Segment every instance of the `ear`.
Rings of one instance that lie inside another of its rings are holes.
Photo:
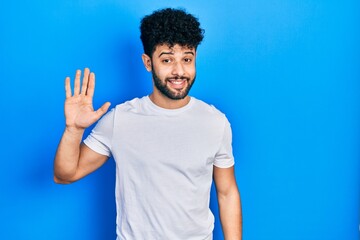
[[[142,54],[142,60],[145,67],[148,72],[151,72],[152,68],[151,58],[146,54]]]

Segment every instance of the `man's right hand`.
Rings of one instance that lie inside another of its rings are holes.
[[[109,101],[104,104],[96,111],[94,111],[93,104],[93,98],[95,87],[95,74],[90,72],[89,68],[85,68],[84,73],[83,80],[80,88],[80,83],[81,71],[77,69],[74,84],[74,91],[72,95],[70,81],[70,77],[66,77],[65,82],[65,93],[66,91],[65,110],[66,126],[67,130],[74,131],[82,131],[94,123],[102,117],[107,111],[110,105]]]
[[[107,111],[111,103],[107,102],[96,111],[94,111],[92,102],[95,86],[95,77],[94,73],[90,73],[90,69],[85,68],[82,84],[80,84],[81,71],[77,69],[74,84],[74,91],[72,94],[70,83],[70,79],[68,76],[65,81],[65,85],[66,95],[65,106],[66,128],[60,142],[55,156],[54,167],[54,182],[59,183],[68,184],[78,180],[99,168],[108,158],[108,156],[102,155],[94,151],[85,145],[81,143],[84,131],[88,127],[101,118]]]

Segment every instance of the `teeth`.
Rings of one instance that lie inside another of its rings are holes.
[[[174,84],[179,85],[183,83],[183,81],[178,81],[172,80],[171,83]]]

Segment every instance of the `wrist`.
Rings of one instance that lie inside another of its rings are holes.
[[[83,128],[79,128],[71,126],[66,126],[65,131],[65,133],[72,135],[76,135],[77,136],[81,135],[81,137],[84,133],[85,129]]]

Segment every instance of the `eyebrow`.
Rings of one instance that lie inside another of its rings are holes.
[[[174,55],[174,53],[172,52],[164,52],[160,53],[158,57],[162,56],[163,55]],[[194,56],[194,52],[190,51],[186,52],[185,51],[184,56],[186,54],[190,54]]]

